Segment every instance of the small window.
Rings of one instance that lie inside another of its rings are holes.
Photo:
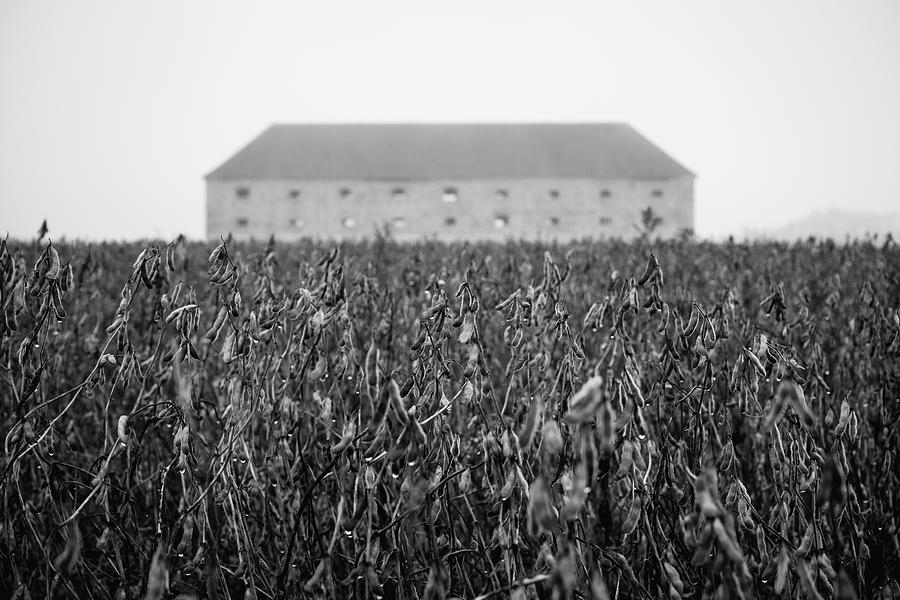
[[[248,198],[250,193],[249,188],[245,187],[240,187],[236,189],[236,197],[239,198],[243,199]]]
[[[599,218],[599,222],[601,226],[602,225],[606,226],[611,224],[612,223],[612,219],[608,216],[604,216]]]
[[[405,201],[407,198],[407,194],[404,188],[394,188],[392,191],[393,200],[398,201]]]
[[[458,193],[456,189],[457,188],[449,187],[444,189],[442,197],[442,201],[446,203],[452,203],[457,202],[458,198]]]
[[[395,217],[392,222],[393,227],[398,228],[404,228],[407,226],[407,222],[405,218],[403,217]]]
[[[248,226],[249,222],[247,218],[239,218],[235,220],[238,227],[244,227]]]
[[[551,216],[548,221],[551,226],[558,226],[560,223],[560,218],[556,216]]]
[[[605,188],[600,191],[600,197],[603,198],[610,198],[612,195],[611,189]]]
[[[456,218],[451,216],[452,217],[445,217],[444,222],[445,226],[447,226],[451,227],[456,225],[457,224],[457,220]]]
[[[508,198],[508,194],[507,190],[503,189],[499,189],[495,192],[495,196],[497,200],[505,200]]]
[[[297,218],[291,218],[289,221],[290,226],[293,228],[299,229],[303,227],[304,223],[303,219]]]
[[[494,220],[494,227],[497,229],[503,229],[507,227],[509,222],[508,216],[504,215],[497,215]]]
[[[344,217],[342,220],[342,225],[346,228],[354,228],[356,225],[355,219],[351,217]]]
[[[297,189],[293,189],[289,191],[289,197],[292,199],[296,199],[300,198],[301,194],[301,191]]]
[[[350,196],[352,192],[349,188],[345,187],[344,187],[342,188],[341,188],[339,193],[341,198],[346,198]]]
[[[559,191],[556,189],[551,189],[549,192],[550,197],[554,199],[558,199],[560,195]]]
[[[658,188],[652,190],[652,197],[659,198],[663,196],[663,190]]]

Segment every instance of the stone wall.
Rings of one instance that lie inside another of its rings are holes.
[[[236,239],[266,239],[273,233],[280,241],[306,237],[333,239],[349,239],[372,236],[376,230],[388,223],[396,240],[432,239],[455,240],[555,239],[560,240],[605,237],[634,237],[641,222],[641,211],[649,206],[663,219],[657,232],[666,238],[693,226],[693,176],[660,181],[540,179],[404,182],[335,181],[207,181],[207,236],[212,239],[232,233]]]

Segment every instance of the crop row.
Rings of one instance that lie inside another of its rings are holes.
[[[900,419],[900,250],[894,243],[711,244],[686,241],[585,243],[566,246],[395,244],[387,240],[337,246],[224,243],[211,247],[178,240],[165,245],[9,244],[0,245],[0,434],[3,438],[0,592],[4,597],[147,598],[562,598],[887,598],[900,593],[897,529],[900,472],[896,462]]]

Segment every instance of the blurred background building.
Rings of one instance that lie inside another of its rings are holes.
[[[284,240],[300,238],[359,239],[388,227],[397,240],[434,239],[444,240],[569,239],[634,236],[650,227],[655,235],[671,237],[694,229],[694,175],[626,123],[564,124],[295,124],[271,126],[206,177],[208,239],[232,234],[236,239],[275,237]]]

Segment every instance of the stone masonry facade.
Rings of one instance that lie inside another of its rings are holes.
[[[207,185],[207,237],[213,239],[230,235],[239,240],[274,238],[286,241],[307,237],[335,240],[362,239],[387,226],[397,241],[432,239],[444,241],[529,239],[562,241],[606,237],[631,238],[638,234],[642,221],[642,211],[649,207],[663,220],[653,234],[672,238],[694,227],[693,175],[658,180],[508,179],[453,181],[363,181],[208,180]]]

